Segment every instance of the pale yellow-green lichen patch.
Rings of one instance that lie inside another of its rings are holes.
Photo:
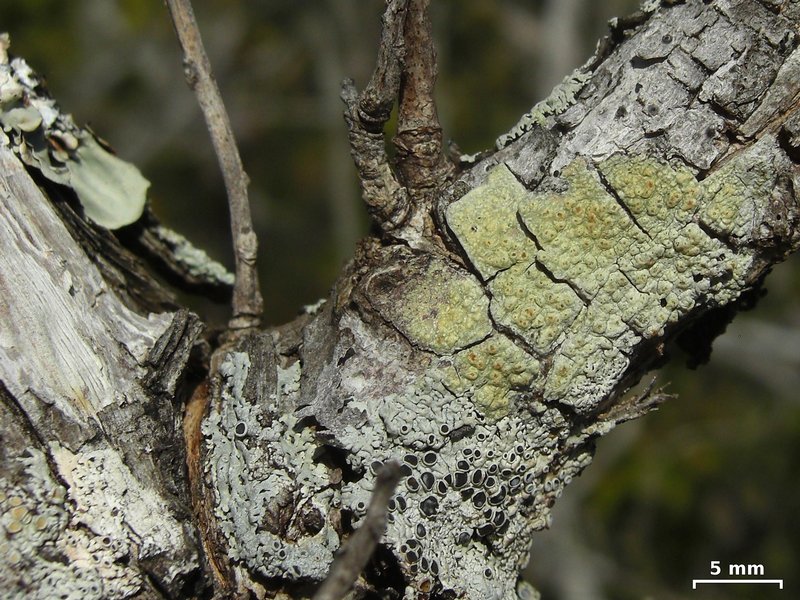
[[[656,298],[661,306],[669,310],[668,321],[673,321],[690,310],[701,296],[720,296],[719,302],[729,301],[738,294],[744,282],[744,275],[751,262],[750,256],[734,254],[722,242],[709,236],[694,222],[703,190],[686,168],[675,168],[652,159],[615,157],[601,164],[600,169],[650,239],[619,259],[620,268],[639,290]],[[732,283],[737,290],[732,297],[729,292]],[[661,312],[651,308],[654,317]],[[662,320],[657,317],[650,322]]]
[[[733,173],[720,173],[718,177],[708,185],[706,191],[708,198],[701,213],[702,220],[718,232],[737,237],[743,237],[752,227],[752,222],[748,222],[747,216],[752,216],[752,200],[743,193],[747,190]]]
[[[569,337],[556,354],[544,385],[544,398],[550,400],[557,399],[580,410],[587,410],[592,408],[605,397],[609,390],[627,368],[629,364],[628,358],[620,348],[623,344],[599,335],[594,335],[581,328]]]
[[[564,193],[533,194],[515,182],[500,187],[501,176],[492,173],[486,185],[471,193],[491,210],[490,198],[503,197],[502,205],[517,208],[515,219],[500,211],[498,220],[516,235],[524,230],[511,227],[518,218],[539,246],[531,261],[497,260],[497,254],[491,255],[496,276],[490,284],[491,313],[497,323],[520,337],[537,353],[552,353],[553,361],[542,390],[545,399],[558,400],[585,411],[596,405],[621,378],[629,363],[629,355],[642,340],[663,335],[667,326],[699,307],[709,307],[733,301],[747,285],[746,276],[752,260],[750,254],[735,252],[703,230],[697,222],[701,218],[710,229],[742,234],[752,224],[750,204],[755,205],[768,191],[757,176],[754,185],[744,186],[741,169],[732,168],[699,184],[691,172],[645,157],[618,156],[599,164],[596,170],[581,158],[571,162],[562,172],[568,186]],[[475,233],[464,226],[452,230],[469,232],[458,238],[474,263],[486,269],[487,255],[478,253]],[[704,195],[712,201],[712,208],[700,208]]]
[[[481,413],[492,420],[496,420],[508,414],[510,409],[510,400],[516,390],[530,391],[536,386],[535,381],[540,371],[540,363],[517,346],[507,337],[501,334],[495,334],[483,342],[459,352],[454,356],[452,369],[446,371],[445,384],[457,394],[469,393]]]
[[[607,160],[600,164],[600,170],[616,193],[643,229],[651,235],[655,232],[672,227],[677,223],[689,223],[696,210],[699,191],[699,186],[693,174],[685,168],[676,168],[646,157],[631,157],[618,155]]]
[[[577,286],[586,297],[591,298],[603,287],[611,272],[617,270],[616,264],[618,257],[628,254],[633,246],[645,243],[647,236],[637,228],[620,205],[605,190],[597,177],[584,162],[579,160],[571,162],[564,170],[563,175],[569,183],[569,190],[564,194],[529,195],[528,199],[520,204],[520,215],[525,225],[537,239],[542,248],[537,257],[557,279],[568,281]]]
[[[762,199],[770,196],[775,183],[775,170],[771,160],[749,161],[745,158],[738,157],[726,164],[704,181],[702,187],[703,201],[698,214],[700,221],[716,233],[736,243],[746,240],[757,225],[766,204]]]
[[[538,353],[543,355],[550,351],[578,314],[583,306],[582,301],[567,284],[554,282],[534,265],[518,264],[498,274],[489,286],[492,295],[491,312],[494,319],[521,337]]]
[[[456,236],[473,265],[485,280],[502,270],[518,263],[530,264],[536,253],[536,246],[526,235],[517,222],[517,204],[527,191],[504,165],[500,165],[489,173],[487,183],[474,189],[450,206],[446,212],[447,223]]]
[[[488,315],[489,301],[477,279],[465,271],[457,269],[441,259],[425,256],[419,256],[410,259],[400,268],[383,272],[373,277],[367,290],[373,304],[380,314],[414,344],[423,349],[440,354],[449,354],[485,338],[492,332],[492,325]],[[380,286],[380,292],[372,286]]]

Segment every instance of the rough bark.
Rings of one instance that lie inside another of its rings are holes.
[[[265,597],[310,597],[326,575],[338,546],[365,519],[377,470],[390,459],[401,462],[405,477],[391,501],[385,538],[357,585],[354,597],[461,598],[531,598],[531,589],[516,582],[535,531],[546,526],[550,508],[571,479],[589,464],[596,440],[620,422],[642,415],[665,397],[625,394],[658,361],[668,340],[685,335],[700,354],[711,341],[700,336],[701,326],[729,318],[760,284],[769,267],[797,248],[800,128],[800,11],[792,1],[651,2],[639,14],[616,22],[595,55],[478,160],[462,157],[460,177],[435,191],[430,217],[438,242],[408,246],[390,232],[364,240],[327,300],[284,327],[248,334],[209,368],[213,376],[189,393],[208,367],[196,317],[172,308],[148,313],[135,294],[118,295],[64,214],[82,214],[74,197],[57,197],[36,167],[18,160],[29,133],[4,121],[9,135],[0,151],[3,210],[0,216],[2,474],[0,485],[3,561],[0,584],[13,595],[63,593],[65,597],[179,597],[205,593]],[[392,174],[380,169],[382,185],[364,192],[373,201]],[[372,209],[392,226],[397,224],[376,200]],[[349,119],[359,119],[353,91],[349,89]],[[140,277],[126,285],[156,285]],[[367,131],[374,146],[382,133]]]

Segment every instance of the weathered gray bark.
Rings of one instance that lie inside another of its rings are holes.
[[[0,148],[0,311],[0,367],[3,452],[0,456],[0,585],[6,595],[74,598],[181,597],[204,594],[307,597],[325,576],[336,549],[365,515],[377,467],[391,458],[403,462],[406,476],[392,502],[385,541],[357,586],[357,597],[496,598],[530,597],[531,590],[515,581],[534,532],[546,525],[550,508],[568,482],[590,463],[595,441],[618,423],[642,415],[664,397],[624,395],[659,359],[665,342],[732,308],[759,285],[768,268],[800,245],[797,191],[800,187],[800,8],[791,1],[664,2],[617,24],[591,60],[485,155],[433,195],[431,240],[409,235],[401,222],[381,239],[365,239],[327,301],[285,327],[250,335],[209,363],[197,318],[175,308],[118,238],[139,249],[151,226],[138,221],[116,236],[81,219],[73,196],[18,160],[22,140],[38,131],[26,114],[4,122],[9,136]]]

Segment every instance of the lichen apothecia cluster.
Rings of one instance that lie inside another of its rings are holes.
[[[353,333],[347,342],[342,341],[332,354],[340,380],[337,393],[356,409],[344,426],[320,423],[335,434],[337,444],[349,450],[348,465],[361,477],[342,486],[341,504],[357,527],[365,513],[376,471],[388,460],[400,461],[404,478],[389,504],[388,525],[384,543],[398,556],[409,586],[406,597],[416,597],[416,591],[437,589],[448,597],[515,598],[516,575],[526,559],[531,530],[546,526],[547,519],[542,510],[559,494],[563,484],[589,463],[590,452],[576,436],[570,451],[562,456],[563,444],[559,441],[569,426],[559,408],[546,406],[527,395],[542,365],[505,336],[496,332],[469,347],[440,355],[427,351],[416,368],[408,369],[417,355],[400,339],[390,339],[349,312],[343,316],[339,326]],[[390,389],[383,389],[386,379],[393,381]]]
[[[737,177],[735,162],[700,183],[688,170],[645,157],[617,156],[600,163],[596,170],[580,158],[569,164],[561,175],[568,185],[564,192],[530,193],[503,164],[490,173],[486,184],[475,189],[449,207],[446,221],[475,269],[489,281],[490,313],[499,327],[508,332],[536,357],[552,355],[552,365],[535,386],[545,401],[559,401],[581,412],[591,412],[622,378],[634,349],[644,341],[663,336],[667,327],[697,309],[705,309],[731,302],[745,289],[752,256],[746,251],[735,252],[719,237],[744,236],[752,230],[757,197],[763,198],[770,181],[767,173],[745,178]],[[507,226],[517,230],[501,253],[490,229],[474,225],[496,198]]]

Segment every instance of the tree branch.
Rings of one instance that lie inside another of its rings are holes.
[[[257,238],[253,228],[247,191],[248,179],[243,167],[230,122],[208,60],[190,1],[186,0],[167,0],[169,11],[184,54],[184,73],[188,84],[197,96],[223,175],[228,198],[234,247],[236,277],[232,301],[233,315],[229,325],[232,330],[255,328],[259,325],[263,309],[263,302],[259,287],[256,265],[257,249]]]
[[[398,153],[397,162],[401,180],[409,190],[418,211],[430,212],[430,197],[433,191],[442,187],[444,181],[448,181],[455,172],[454,166],[445,156],[442,146],[442,130],[439,122],[433,95],[438,70],[428,10],[430,0],[410,0],[404,33],[405,61],[401,83],[398,113],[398,132],[393,141]]]
[[[383,27],[376,68],[368,85],[359,97],[351,80],[344,81],[342,97],[347,106],[345,117],[348,127],[352,154],[360,177],[364,200],[381,228],[417,247],[428,247],[438,239],[431,217],[433,193],[452,177],[456,170],[443,151],[441,130],[433,97],[433,90],[437,73],[436,58],[428,12],[429,0],[388,0],[383,20]],[[400,177],[395,175],[386,154],[383,127],[389,118],[395,99],[398,103],[398,132],[393,141],[397,151],[396,165]]]

